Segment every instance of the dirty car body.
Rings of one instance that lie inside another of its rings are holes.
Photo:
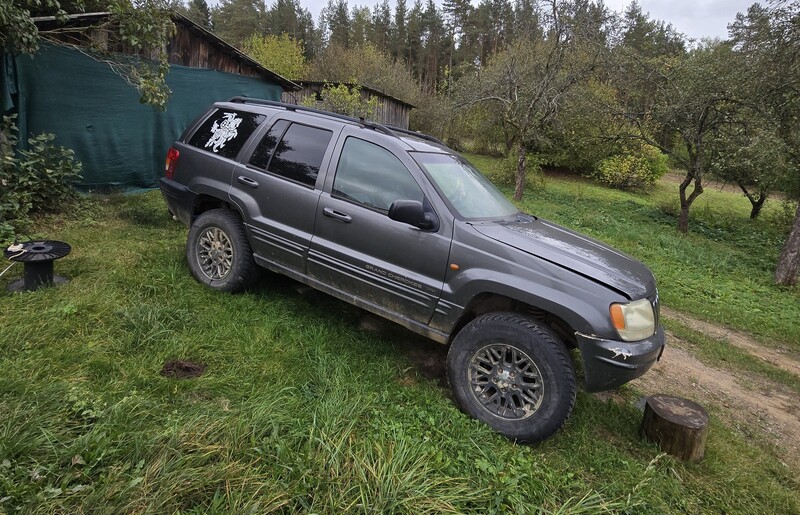
[[[468,162],[434,138],[306,108],[265,101],[237,98],[216,104],[197,119],[171,147],[160,189],[171,213],[190,228],[187,255],[193,275],[208,286],[225,291],[240,291],[260,267],[284,274],[449,346],[448,373],[459,407],[506,436],[521,441],[539,441],[556,431],[568,417],[575,399],[575,377],[567,349],[579,348],[587,392],[613,389],[645,373],[660,356],[666,340],[658,319],[659,302],[655,279],[649,269],[635,259],[590,238],[516,209]]]

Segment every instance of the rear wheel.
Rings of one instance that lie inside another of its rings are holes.
[[[242,223],[235,212],[225,209],[213,209],[203,213],[195,220],[190,229],[187,241],[186,251],[188,263],[193,276],[200,282],[216,290],[231,292],[239,292],[258,275],[258,268],[253,258],[253,254]]]
[[[475,418],[484,422],[500,434],[519,442],[533,442],[545,439],[558,430],[570,415],[575,401],[576,389],[575,374],[567,348],[549,329],[532,319],[513,313],[492,313],[478,317],[465,326],[455,338],[448,353],[448,376],[456,401],[463,411]]]

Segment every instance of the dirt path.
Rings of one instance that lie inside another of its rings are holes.
[[[691,353],[691,344],[668,333],[668,345],[660,362],[655,365],[652,370],[630,384],[645,394],[665,393],[692,399],[707,407],[713,416],[719,417],[726,424],[758,439],[761,435],[767,443],[775,446],[778,458],[784,463],[800,472],[800,396],[791,388],[749,372],[733,372],[707,365],[697,360]],[[664,309],[661,313],[667,318],[673,318],[713,338],[723,339],[753,355],[785,370],[800,375],[800,363],[786,351],[765,347],[746,334],[694,319],[686,315]]]
[[[800,378],[800,356],[786,348],[778,347],[768,347],[756,341],[748,334],[721,326],[696,319],[662,306],[661,314],[668,319],[674,319],[689,327],[714,339],[726,341],[730,344],[776,367],[796,375]]]

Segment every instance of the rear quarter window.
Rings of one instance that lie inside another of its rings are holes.
[[[227,109],[217,109],[197,130],[188,141],[189,145],[230,159],[234,159],[257,127],[265,120],[266,116],[254,113]]]

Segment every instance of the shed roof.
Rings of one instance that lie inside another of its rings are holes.
[[[207,29],[178,12],[172,10],[171,17],[174,24],[180,25],[200,36],[223,52],[237,60],[253,68],[266,79],[279,84],[286,90],[295,91],[302,89],[298,84],[263,66],[252,58]],[[66,26],[83,26],[102,21],[110,16],[111,12],[95,12],[91,13],[70,14],[64,18],[58,18],[54,16],[38,17],[33,18],[34,23],[41,29],[59,28]]]

